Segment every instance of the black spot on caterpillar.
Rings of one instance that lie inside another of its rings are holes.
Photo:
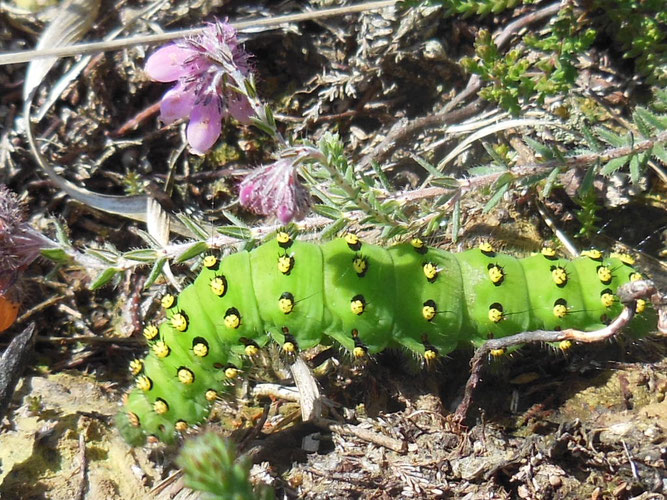
[[[495,252],[489,244],[457,254],[426,247],[420,240],[387,248],[366,244],[352,234],[322,245],[294,241],[285,233],[278,233],[277,238],[250,252],[241,252],[219,259],[209,254],[199,277],[176,298],[168,294],[162,301],[167,317],[159,327],[149,323],[143,330],[151,349],[145,360],[134,360],[129,367],[136,378],[136,387],[126,395],[124,409],[118,417],[120,431],[132,445],[142,444],[148,435],[170,443],[181,432],[205,420],[219,393],[270,340],[278,342],[284,351],[292,352],[317,346],[326,336],[357,357],[372,355],[390,347],[403,347],[429,362],[463,345],[479,346],[489,339],[537,329],[552,330],[570,328],[595,331],[623,309],[615,294],[619,286],[641,278],[628,255],[603,256],[599,251],[588,251],[575,260],[559,259],[551,248],[522,260]],[[632,322],[634,335],[643,335],[656,324],[652,314],[639,314]],[[647,304],[640,300],[636,311],[642,313]]]

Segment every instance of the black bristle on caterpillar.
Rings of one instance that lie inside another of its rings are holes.
[[[573,260],[560,259],[552,249],[521,259],[495,252],[489,243],[461,253],[452,253],[427,247],[420,239],[388,248],[367,244],[352,234],[321,245],[296,241],[281,231],[276,238],[250,252],[239,252],[221,259],[211,255],[205,256],[201,273],[178,297],[167,295],[161,301],[167,317],[159,327],[149,322],[143,329],[151,350],[144,360],[135,360],[129,365],[137,385],[127,396],[117,422],[123,435],[132,445],[142,445],[148,435],[169,443],[187,429],[204,421],[217,397],[271,340],[280,343],[282,350],[291,353],[316,346],[324,340],[336,342],[358,359],[392,347],[400,347],[416,354],[428,363],[464,345],[480,346],[490,338],[503,338],[523,331],[567,329],[592,330],[600,328],[623,309],[615,294],[621,285],[641,279],[630,256],[615,254],[607,258],[594,249]],[[645,302],[639,301],[632,325],[633,335],[640,336],[655,328],[656,320]]]

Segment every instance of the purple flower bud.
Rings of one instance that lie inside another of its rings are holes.
[[[310,196],[308,191],[298,180],[296,162],[300,157],[293,157],[281,158],[275,162],[261,168],[256,172],[247,176],[240,184],[239,198],[241,205],[253,212],[262,215],[275,215],[283,225],[293,220],[301,220],[308,212],[310,204]]]
[[[195,154],[204,154],[215,144],[221,133],[222,119],[230,116],[245,124],[256,114],[247,96],[239,90],[245,88],[244,82],[249,73],[249,56],[239,44],[235,30],[227,23],[217,22],[209,25],[202,34],[161,48],[149,57],[146,63],[145,70],[152,79],[161,82],[178,82],[175,86],[164,95],[161,104],[161,118],[166,124],[189,116],[190,120],[187,131],[188,142]]]
[[[34,261],[40,254],[42,249],[55,247],[56,244],[38,232],[25,222],[25,214],[24,209],[17,196],[3,185],[0,185],[0,294],[4,293],[15,281],[19,273]]]

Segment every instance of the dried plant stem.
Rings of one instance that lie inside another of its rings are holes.
[[[67,57],[100,52],[111,51],[142,44],[154,44],[192,36],[200,35],[205,28],[196,28],[152,35],[147,35],[100,42],[95,42],[48,49],[23,51],[4,54],[0,54],[0,65],[12,64],[28,62],[36,59],[50,57]],[[229,23],[238,30],[242,30],[246,28],[273,27],[283,24],[312,20],[382,9],[394,5],[399,0],[381,0],[383,1],[365,2],[360,4],[268,18]]]
[[[628,325],[635,315],[635,301],[641,298],[650,298],[661,316],[665,313],[665,297],[659,294],[653,282],[645,280],[625,284],[618,289],[619,300],[624,304],[624,308],[617,318],[604,328],[594,331],[588,332],[572,329],[567,329],[560,331],[551,331],[539,330],[521,333],[502,338],[488,340],[476,351],[471,361],[471,372],[465,387],[464,396],[455,413],[456,419],[460,421],[464,420],[469,410],[475,389],[481,380],[481,373],[486,360],[492,351],[506,349],[513,346],[534,343],[570,341],[588,343],[598,342],[612,337],[620,333],[624,327]],[[659,326],[659,331],[663,331],[665,325]]]
[[[324,419],[319,419],[314,422],[318,426],[341,435],[351,435],[363,440],[389,449],[398,453],[407,453],[407,442],[374,432],[368,429],[347,424],[341,424],[337,422]]]

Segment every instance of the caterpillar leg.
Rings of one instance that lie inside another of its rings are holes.
[[[472,401],[474,391],[481,379],[481,374],[486,358],[495,352],[501,352],[509,348],[520,344],[569,341],[590,343],[598,342],[615,336],[634,319],[638,300],[650,299],[659,314],[658,330],[662,335],[667,335],[667,295],[658,292],[652,281],[644,280],[626,283],[618,289],[617,294],[624,307],[621,313],[607,326],[598,330],[588,332],[574,329],[566,329],[559,331],[551,331],[539,330],[521,333],[501,338],[488,340],[477,349],[471,361],[471,371],[465,389],[464,396],[455,413],[455,418],[461,422],[465,419]]]

